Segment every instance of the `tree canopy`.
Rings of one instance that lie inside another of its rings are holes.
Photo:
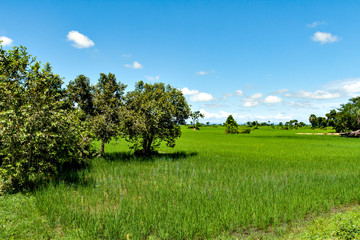
[[[122,133],[131,144],[134,151],[140,151],[146,154],[151,153],[155,148],[159,146],[162,141],[165,141],[168,147],[175,147],[175,140],[181,136],[181,132],[179,124],[184,124],[190,113],[190,109],[181,91],[168,85],[161,83],[148,84],[141,81],[135,85],[135,90],[127,93],[125,97],[124,122],[122,129]]]
[[[121,109],[124,105],[123,100],[123,96],[126,85],[123,84],[117,81],[115,75],[111,73],[107,75],[101,72],[97,85],[95,86],[94,97],[94,113],[95,115],[92,120],[92,131],[95,135],[101,142],[101,148],[100,152],[102,156],[104,153],[104,144],[109,142],[113,137],[117,137],[119,135],[120,125],[120,119]]]
[[[90,140],[79,124],[78,118],[73,113],[64,100],[65,92],[61,87],[62,81],[59,75],[53,73],[50,64],[41,65],[36,59],[29,55],[25,47],[15,47],[11,50],[6,51],[0,46],[0,155],[0,190],[30,189],[42,182],[51,180],[57,177],[66,170],[74,169],[84,164],[91,155],[91,149]]]

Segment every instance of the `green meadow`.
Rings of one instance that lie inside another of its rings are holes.
[[[282,238],[297,224],[343,207],[351,206],[360,202],[360,139],[342,138],[338,136],[322,135],[298,135],[299,132],[324,132],[324,130],[313,130],[306,128],[295,130],[281,130],[263,126],[249,134],[225,135],[223,127],[213,127],[209,126],[197,131],[183,127],[181,137],[173,149],[162,146],[158,154],[149,158],[136,157],[131,154],[125,141],[113,141],[105,146],[106,158],[94,158],[89,167],[79,172],[77,180],[50,185],[31,193],[20,193],[0,197],[0,239],[31,239],[234,239],[270,233],[269,238]]]

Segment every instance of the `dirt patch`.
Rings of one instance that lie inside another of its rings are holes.
[[[295,134],[304,135],[333,135],[338,136],[341,134],[339,133],[297,133]]]

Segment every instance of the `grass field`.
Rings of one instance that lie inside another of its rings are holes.
[[[283,236],[293,224],[343,206],[349,206],[360,202],[360,140],[343,138],[337,136],[297,135],[296,132],[317,132],[311,129],[281,130],[263,127],[248,134],[224,135],[224,128],[204,127],[199,131],[183,128],[183,134],[174,149],[162,147],[159,155],[146,159],[137,158],[129,154],[126,142],[113,142],[105,147],[109,157],[94,159],[90,168],[80,172],[80,181],[74,184],[62,183],[44,188],[34,193],[9,195],[0,197],[0,238],[13,238],[109,239],[211,239],[240,238],[268,231],[272,233],[271,238]],[[14,210],[18,203],[26,214]]]

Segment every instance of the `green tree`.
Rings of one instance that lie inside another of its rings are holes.
[[[75,107],[80,109],[88,116],[92,116],[94,113],[94,89],[90,84],[90,79],[84,75],[80,75],[76,77],[74,81],[70,81],[70,82],[67,87],[67,95],[70,101],[74,108]]]
[[[319,126],[318,119],[315,114],[311,114],[309,118],[309,121],[312,126],[313,129],[318,127]]]
[[[238,126],[238,125],[234,119],[232,115],[229,115],[225,123],[225,133],[228,134],[235,134],[239,133]]]
[[[131,148],[137,152],[141,152],[145,154],[150,154],[155,148],[159,146],[162,141],[166,142],[168,147],[175,147],[175,140],[181,136],[181,132],[179,124],[185,124],[185,120],[190,116],[190,109],[181,91],[168,85],[161,83],[148,84],[141,81],[135,85],[135,90],[127,93],[125,99],[125,111],[124,109],[125,118],[122,132],[126,138],[126,140],[132,144]]]
[[[353,98],[349,99],[349,103],[343,104],[340,107],[336,113],[334,117],[334,129],[338,132],[343,132],[356,130],[360,129],[359,115],[360,107],[360,97],[355,97],[357,98]]]
[[[97,139],[101,141],[100,155],[105,155],[105,143],[109,143],[114,136],[116,138],[119,134],[119,128],[121,120],[121,112],[124,105],[123,100],[123,96],[126,85],[123,84],[117,81],[115,75],[111,73],[107,74],[101,73],[97,84],[94,90],[94,116],[92,119],[92,131]]]
[[[199,122],[199,118],[204,118],[204,115],[199,111],[194,111],[196,112],[191,112],[190,114],[191,120],[192,118],[191,124],[195,126],[193,127],[198,130],[200,129],[201,124]]]
[[[332,110],[328,113],[326,114],[328,126],[333,127],[334,127],[334,122],[336,118],[337,113],[336,110],[332,109],[334,110]]]
[[[83,166],[91,154],[90,139],[78,124],[78,119],[63,101],[65,94],[61,88],[62,82],[60,76],[52,72],[50,64],[46,64],[42,67],[27,51],[25,47],[15,47],[11,50],[6,51],[0,46],[0,128],[0,190],[9,190],[32,189],[39,184],[56,178],[70,170]]]

